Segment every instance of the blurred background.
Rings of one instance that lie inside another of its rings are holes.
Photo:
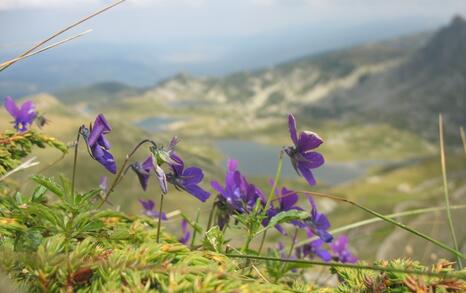
[[[165,145],[174,134],[182,138],[178,150],[188,164],[202,167],[207,175],[203,187],[210,189],[210,179],[222,180],[227,158],[238,159],[243,173],[268,192],[267,180],[274,175],[280,148],[290,144],[286,116],[290,111],[297,117],[299,129],[316,131],[325,141],[320,150],[326,158],[326,164],[315,172],[319,184],[311,189],[294,172],[287,161],[282,182],[292,189],[318,190],[346,196],[380,212],[390,213],[419,208],[444,205],[438,145],[438,115],[441,111],[445,116],[447,143],[447,163],[450,193],[453,204],[464,204],[466,200],[466,160],[462,149],[459,127],[466,125],[466,7],[463,0],[430,1],[310,0],[130,0],[80,26],[68,35],[92,28],[92,33],[59,47],[17,63],[0,74],[0,97],[11,96],[17,100],[32,99],[51,122],[44,131],[71,143],[79,126],[92,122],[97,113],[104,113],[114,128],[110,136],[112,151],[120,164],[126,153],[143,138],[149,137]],[[110,2],[87,0],[0,0],[0,60],[11,59],[47,36]],[[352,246],[360,259],[387,258],[409,256],[429,263],[447,255],[428,244],[386,224],[378,223],[349,232]],[[144,194],[133,174],[128,174],[111,200],[117,206],[131,213],[141,212],[137,199],[141,198],[158,200],[159,192],[154,183]],[[448,244],[450,240],[443,211],[398,219]],[[322,200],[318,204],[329,216],[334,228],[370,217],[353,207]],[[83,147],[79,160],[78,185],[83,190],[97,187],[100,176],[109,174],[88,156]],[[167,197],[167,210],[179,209],[191,216],[199,209],[205,219],[212,204],[201,204],[186,194],[174,192]],[[458,238],[464,251],[466,247],[466,230],[463,210],[454,210]],[[72,161],[70,155],[46,172],[70,176]],[[59,158],[60,154],[41,150],[39,157],[41,165],[28,171],[35,172]],[[26,173],[14,175],[20,191],[28,191],[33,183],[24,183]],[[2,107],[0,121],[2,129],[11,128],[10,118]],[[271,246],[276,235],[270,234]]]

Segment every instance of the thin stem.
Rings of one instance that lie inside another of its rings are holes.
[[[361,221],[340,227],[329,231],[329,233],[334,235],[353,229],[363,226],[378,222],[383,221],[383,219],[378,217],[373,218]],[[426,208],[413,210],[385,215],[385,217],[394,218],[414,215],[432,212],[440,211],[445,209],[445,207],[437,207],[435,208]],[[314,236],[297,243],[296,246],[301,246],[311,242],[318,239],[318,236]],[[466,208],[466,205],[456,205],[451,207],[451,209],[462,209]]]
[[[63,29],[60,30],[50,36],[44,40],[35,45],[31,48],[19,55],[18,58],[22,57],[32,52],[36,49],[40,47],[54,38],[73,28],[86,21],[120,4],[127,0],[120,0],[107,6],[87,16],[68,26]],[[7,68],[13,64],[14,62],[0,68],[0,72],[1,71]]]
[[[279,159],[274,180],[271,190],[268,195],[266,204],[263,210],[265,214],[266,213],[273,199],[274,194],[279,182],[281,175],[282,171],[283,159],[284,150],[281,150],[279,155]],[[259,248],[258,253],[260,255],[264,245],[267,233],[267,229],[263,234]]]
[[[157,230],[156,239],[157,243],[160,243],[160,232],[162,219],[163,205],[164,194],[162,193],[161,192],[161,197],[159,211],[158,219]]]
[[[65,43],[75,39],[84,35],[91,32],[92,30],[90,29],[83,32],[58,42],[52,44],[37,51],[29,53],[25,55],[6,61],[0,64],[0,72],[7,68],[11,65],[19,61],[35,55],[47,50],[51,49]]]
[[[465,132],[463,127],[461,125],[460,130],[460,134],[463,146],[464,152],[466,155],[466,137]]]
[[[193,232],[190,246],[191,248],[192,249],[193,249],[196,236],[197,236],[197,229],[193,229]],[[196,213],[196,217],[195,224],[197,227],[199,220],[200,212],[199,208]]]
[[[74,152],[73,167],[72,176],[71,191],[71,195],[74,196],[75,186],[76,173],[77,165],[77,159],[79,143],[80,138],[81,134],[81,128],[80,128],[77,135],[74,148]]]
[[[292,239],[292,243],[289,250],[287,257],[288,258],[292,257],[291,256],[296,243],[298,233],[298,229],[296,226],[294,235]]]
[[[279,156],[279,160],[277,166],[276,172],[271,190],[268,195],[266,204],[263,211],[266,212],[270,204],[275,193],[276,188],[277,188],[279,180],[280,180],[283,162],[283,155],[284,151],[282,150],[281,149]]]
[[[260,244],[258,251],[258,255],[260,255],[264,245],[266,238],[268,230],[267,230],[265,231],[264,231]]]
[[[206,232],[210,230],[212,223],[214,214],[216,207],[216,202],[214,199],[212,207],[210,211],[207,225],[206,230]]]
[[[252,239],[252,236],[250,224],[248,228],[248,233],[247,238],[244,245],[242,250],[243,252],[247,252],[249,248],[250,243]]]
[[[290,259],[291,256],[296,243],[297,238],[298,234],[298,229],[296,226],[295,230],[290,247],[289,251],[287,255],[287,259]],[[285,268],[287,264],[286,262],[284,263],[283,263],[280,269],[280,272],[283,273],[284,273]],[[278,281],[278,277],[277,276],[276,281]]]
[[[100,203],[97,208],[100,208],[107,200],[110,195],[113,191],[116,186],[122,181],[120,179],[122,175],[123,177],[124,171],[129,161],[139,148],[146,143],[150,143],[154,145],[157,145],[153,141],[148,139],[144,139],[135,146],[132,151],[128,154],[127,155],[123,164],[119,170],[112,183],[110,187],[105,194],[104,198],[103,199]]]
[[[367,270],[387,272],[406,273],[404,274],[423,275],[436,277],[451,278],[466,279],[466,274],[463,272],[452,273],[442,272],[434,272],[424,271],[408,270],[376,266],[362,265],[352,264],[346,263],[324,262],[315,261],[309,260],[287,259],[253,255],[235,254],[226,254],[227,257],[236,258],[251,259],[269,261],[274,261],[292,263],[322,266],[333,267],[348,268],[362,270]]]
[[[459,251],[458,244],[454,227],[451,213],[449,197],[448,190],[448,186],[446,166],[445,149],[444,143],[443,122],[443,118],[442,114],[439,114],[439,127],[440,149],[440,155],[442,174],[444,190],[446,213],[451,237],[455,250]],[[460,270],[462,269],[462,262],[461,258],[457,255],[457,263]]]
[[[413,234],[433,243],[439,247],[454,254],[455,255],[460,257],[466,260],[466,255],[458,251],[439,241],[432,238],[431,237],[405,225],[387,217],[381,214],[363,206],[353,201],[338,196],[317,192],[299,191],[295,191],[295,192],[314,196],[332,199],[336,201],[345,202],[357,207],[383,220],[401,228]]]

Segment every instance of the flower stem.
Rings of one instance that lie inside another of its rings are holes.
[[[466,155],[466,137],[465,132],[463,127],[461,125],[460,130],[460,134],[462,142],[465,155]]]
[[[206,230],[206,232],[210,230],[212,223],[214,214],[216,207],[216,202],[214,199],[212,207],[210,211],[207,225]]]
[[[258,254],[259,256],[263,248],[266,238],[268,230],[264,231],[261,241],[258,251]]]
[[[253,237],[252,236],[251,228],[250,226],[252,225],[249,225],[248,230],[248,234],[244,245],[242,250],[244,254],[245,253],[248,251],[250,243]]]
[[[81,126],[80,128],[78,131],[78,132],[75,143],[74,150],[73,168],[72,175],[71,192],[71,196],[74,196],[75,187],[75,183],[77,164],[77,159],[78,151],[79,141],[81,134]]]
[[[422,275],[446,278],[451,278],[466,279],[466,274],[463,272],[452,273],[444,272],[436,272],[424,271],[408,270],[393,268],[377,266],[361,265],[346,263],[324,262],[308,260],[289,259],[277,258],[272,257],[251,255],[239,254],[226,254],[227,257],[235,258],[256,259],[256,260],[273,261],[302,264],[321,266],[333,267],[348,268],[362,270],[367,270],[387,272],[403,273],[408,274],[418,275]]]
[[[288,253],[287,258],[290,258],[291,256],[296,243],[298,233],[298,229],[296,226],[295,231],[294,236],[293,236],[291,245]]]
[[[372,215],[373,215],[385,221],[401,228],[417,236],[426,240],[447,251],[463,259],[466,259],[466,255],[465,255],[457,250],[452,248],[445,244],[439,241],[434,239],[431,237],[405,225],[390,218],[370,209],[359,204],[355,202],[345,198],[333,195],[317,192],[299,191],[295,191],[295,192],[304,194],[309,195],[332,199],[336,201],[345,202],[361,209]]]
[[[290,247],[289,251],[287,255],[287,259],[290,259],[291,256],[297,240],[298,233],[298,229],[296,226],[295,230]],[[287,264],[285,261],[280,268],[281,275],[286,272],[285,269],[285,268]],[[278,281],[278,277],[279,278],[277,275],[276,281]]]
[[[117,185],[121,182],[120,178],[124,175],[124,171],[129,161],[139,148],[146,143],[150,143],[155,146],[156,146],[155,142],[151,140],[147,139],[144,139],[136,145],[130,153],[126,155],[125,161],[123,163],[113,181],[110,187],[105,194],[105,195],[100,203],[97,208],[100,208],[107,200],[110,195],[114,190]]]
[[[196,236],[197,236],[197,229],[193,229],[193,232],[190,246],[191,248],[192,249],[193,249]],[[196,217],[195,224],[197,227],[199,220],[200,212],[199,208],[196,213]]]
[[[281,175],[282,171],[283,159],[283,155],[284,151],[282,150],[281,149],[279,156],[279,160],[277,166],[276,172],[271,190],[268,195],[266,204],[263,211],[264,211],[265,214],[271,202],[275,192],[276,187],[277,188]]]
[[[445,151],[444,141],[443,126],[443,118],[442,114],[439,114],[439,127],[440,149],[440,155],[442,174],[444,191],[445,201],[446,213],[448,221],[450,233],[454,248],[458,251],[459,249],[451,213],[449,197],[448,190],[448,186],[446,166]],[[462,269],[462,261],[460,257],[456,255],[457,260],[457,264],[460,270]]]
[[[159,211],[158,219],[157,230],[156,239],[157,243],[160,243],[160,232],[162,219],[163,205],[164,194],[162,193],[161,192],[161,197]]]

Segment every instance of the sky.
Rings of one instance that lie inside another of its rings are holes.
[[[92,33],[52,51],[56,58],[62,58],[68,62],[94,63],[98,60],[118,58],[126,62],[130,62],[155,69],[153,80],[164,78],[182,70],[203,75],[225,74],[240,70],[247,70],[269,66],[305,55],[418,32],[433,30],[447,23],[456,14],[466,15],[466,0],[460,0],[246,0],[128,0],[120,5],[89,21],[63,36],[69,36],[91,28]],[[70,23],[111,2],[106,0],[0,0],[0,59],[11,57]],[[37,62],[45,62],[52,53],[45,53],[37,58]],[[102,79],[112,77],[110,70]]]

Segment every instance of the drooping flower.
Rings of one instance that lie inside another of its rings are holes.
[[[22,132],[27,131],[29,126],[31,126],[34,120],[37,116],[37,112],[34,105],[32,101],[27,101],[22,104],[20,108],[15,104],[17,103],[9,96],[5,98],[4,105],[7,111],[13,116],[14,120],[14,128],[18,131]]]
[[[153,156],[149,155],[144,162],[137,162],[133,163],[130,165],[131,169],[135,172],[138,177],[141,186],[143,190],[147,189],[148,182],[150,175],[150,171],[154,169],[154,163]]]
[[[315,185],[316,181],[311,170],[319,167],[324,164],[324,158],[319,152],[312,151],[321,145],[323,141],[316,133],[308,131],[302,131],[298,138],[296,126],[296,121],[293,115],[289,113],[288,121],[290,136],[294,145],[286,147],[285,151],[289,157],[292,164],[297,173],[305,178],[310,185]]]
[[[116,173],[116,163],[113,156],[109,151],[111,146],[107,139],[105,138],[105,134],[110,133],[111,127],[108,122],[105,118],[103,114],[99,114],[96,118],[94,124],[90,124],[90,129],[84,128],[86,127],[81,127],[80,131],[81,135],[85,138],[87,144],[91,152],[93,158],[103,165],[107,170],[114,174]]]
[[[135,172],[138,177],[141,187],[145,190],[147,189],[148,183],[150,176],[150,172],[153,171],[161,189],[164,194],[168,193],[167,180],[165,176],[165,173],[161,167],[156,164],[154,159],[153,155],[149,155],[144,162],[135,162],[130,165],[131,169]]]
[[[143,208],[144,212],[144,214],[150,217],[159,219],[159,212],[155,210],[155,205],[154,201],[150,200],[139,200],[139,201]],[[162,211],[161,218],[163,220],[167,220],[167,217],[165,213],[163,212]]]
[[[196,167],[189,167],[184,170],[184,163],[182,159],[174,152],[171,153],[171,158],[175,163],[170,165],[172,173],[168,174],[168,181],[174,185],[178,189],[183,190],[189,193],[199,199],[200,201],[204,202],[210,197],[210,193],[201,188],[198,184],[201,182],[204,176],[203,172],[200,168]]]
[[[307,226],[309,231],[318,236],[323,241],[328,243],[333,240],[333,236],[327,231],[330,227],[330,223],[327,217],[323,214],[317,211],[317,207],[314,201],[311,197],[308,197],[308,200],[311,206],[311,216],[307,219],[304,220],[304,222]]]
[[[190,240],[191,236],[191,232],[189,231],[188,230],[188,223],[184,218],[181,222],[182,235],[178,240],[179,242],[184,244],[187,245],[189,240]]]
[[[337,260],[343,263],[355,263],[357,262],[357,258],[353,255],[349,249],[348,241],[348,237],[345,235],[341,235],[330,244],[331,250],[335,253],[336,257]]]
[[[331,260],[332,258],[330,252],[323,247],[324,243],[325,242],[320,239],[316,239],[316,240],[298,247],[296,249],[296,254],[299,260],[300,259],[306,257],[312,257],[316,256],[323,260],[327,262]]]
[[[299,199],[298,195],[294,191],[290,190],[285,187],[281,187],[280,194],[277,188],[274,193],[278,196],[277,200],[278,204],[276,206],[272,203],[270,208],[267,211],[267,218],[263,220],[262,225],[267,226],[271,218],[282,212],[293,210],[301,210],[303,209],[296,205]],[[301,228],[305,227],[305,224],[300,221],[294,220],[290,223]],[[285,231],[281,225],[276,225],[275,228],[282,234],[286,234]]]

